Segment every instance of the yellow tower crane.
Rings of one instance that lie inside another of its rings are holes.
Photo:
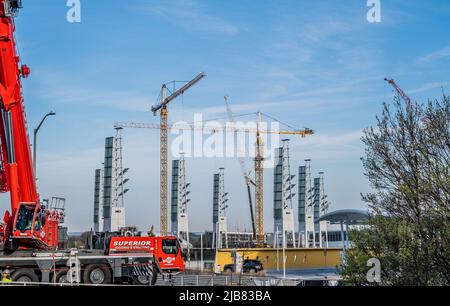
[[[167,235],[167,223],[168,215],[167,211],[168,201],[167,189],[168,181],[168,154],[167,150],[168,138],[167,134],[168,126],[168,115],[167,104],[175,99],[197,83],[199,81],[207,75],[202,72],[196,76],[196,77],[174,92],[167,96],[167,84],[162,84],[161,97],[161,101],[151,109],[155,117],[160,111],[160,189],[160,229],[161,235]]]
[[[245,162],[243,158],[239,158],[241,166],[247,186],[251,216],[253,235],[257,246],[265,246],[264,231],[264,187],[264,167],[263,169],[264,156],[263,152],[264,144],[261,135],[263,133],[274,133],[274,131],[268,131],[261,130],[262,114],[261,112],[257,112],[257,127],[255,132],[256,134],[255,157],[254,161],[255,181],[252,180],[245,169]],[[314,134],[312,130],[306,128],[305,130],[282,131],[275,131],[280,134],[299,135],[303,137]],[[224,99],[229,119],[234,123],[233,113],[229,101],[229,97],[225,95]],[[255,187],[255,200],[256,198],[255,213],[253,211],[250,187],[252,183]]]
[[[256,148],[255,157],[254,162],[255,160],[254,168],[255,166],[255,208],[256,238],[256,242],[257,246],[264,246],[264,230],[263,209],[264,207],[263,194],[264,188],[263,190],[264,168],[263,170],[264,152],[263,150],[264,146],[263,141],[261,135],[262,132],[260,128],[262,119],[261,113],[259,111],[257,114]]]

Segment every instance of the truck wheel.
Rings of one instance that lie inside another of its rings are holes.
[[[35,283],[39,282],[39,278],[38,277],[32,269],[27,269],[23,268],[15,271],[14,272],[12,275],[12,279],[14,282],[31,283],[35,282]]]
[[[149,276],[134,276],[132,282],[133,285],[148,286],[149,284]],[[155,274],[152,276],[150,276],[151,280],[151,286],[154,286],[157,280],[157,275]]]
[[[111,272],[108,267],[104,264],[90,264],[85,267],[85,270],[83,274],[83,279],[84,283],[93,284],[111,284],[112,280],[112,277]]]
[[[151,286],[154,286],[157,280],[157,272],[154,266],[152,264],[151,273],[153,273],[149,276],[133,276],[132,283],[134,285],[148,286],[149,284],[149,278],[151,282]]]
[[[257,272],[255,268],[250,268],[249,271],[250,274],[255,274]]]
[[[54,280],[57,283],[69,283],[67,275],[68,273],[68,268],[62,268],[57,271],[55,275]]]
[[[231,268],[226,268],[225,271],[225,273],[231,275],[233,273],[233,269]]]

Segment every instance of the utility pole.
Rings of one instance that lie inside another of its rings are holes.
[[[200,235],[201,235],[200,239],[201,249],[201,270],[203,273],[204,268],[203,255],[203,232],[201,232]]]
[[[282,248],[283,252],[283,277],[285,280],[286,276],[286,255],[285,251],[286,247],[284,243],[283,244]],[[284,229],[283,230],[283,241],[285,241],[286,237],[286,233]]]

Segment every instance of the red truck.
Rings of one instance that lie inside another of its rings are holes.
[[[173,236],[153,237],[140,237],[132,236],[128,237],[118,236],[112,236],[104,249],[72,249],[51,251],[47,250],[24,250],[6,254],[0,253],[0,270],[9,270],[12,276],[13,281],[27,283],[80,283],[100,285],[117,284],[155,285],[158,274],[165,277],[184,271],[184,255],[177,237]]]

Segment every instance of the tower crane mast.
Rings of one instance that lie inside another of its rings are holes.
[[[168,216],[167,210],[168,204],[168,193],[167,189],[168,183],[168,153],[167,149],[168,145],[168,115],[167,104],[171,102],[206,76],[207,75],[201,71],[196,77],[174,92],[167,96],[167,84],[162,84],[161,101],[151,109],[154,115],[157,115],[158,111],[160,112],[160,229],[161,235],[166,235],[168,232],[167,222]]]
[[[264,203],[263,198],[264,190],[263,186],[264,172],[263,166],[264,158],[263,145],[264,147],[263,141],[261,135],[260,127],[261,123],[261,114],[259,111],[257,114],[257,121],[256,144],[256,152],[254,162],[255,160],[255,211],[256,219],[255,217],[256,229],[256,242],[258,246],[264,246],[264,217],[263,213]]]

